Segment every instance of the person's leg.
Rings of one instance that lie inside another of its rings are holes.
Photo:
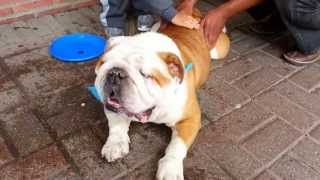
[[[271,15],[271,14],[275,12],[275,6],[273,2],[274,1],[264,1],[262,4],[258,5],[247,10],[247,11],[250,15],[251,16],[257,21],[264,19]]]
[[[102,11],[100,14],[100,20],[105,29],[107,36],[115,36],[124,35],[124,33],[125,21],[130,2],[129,0],[100,0],[102,7]]]
[[[163,18],[168,21],[171,21],[172,17],[176,15],[176,11],[174,7],[173,8],[173,4],[172,0],[136,0],[132,2],[135,9],[142,11],[149,14],[161,16]]]
[[[279,1],[275,1],[277,7],[286,26],[296,40],[298,51],[290,52],[284,54],[285,59],[294,64],[299,65],[308,64],[317,61],[320,57],[319,49],[320,49],[320,0],[283,0]]]
[[[273,35],[286,30],[285,26],[284,25],[281,20],[280,16],[277,10],[273,1],[264,1],[263,3],[257,6],[252,8],[247,11],[256,21],[249,26],[249,29],[253,32],[259,35]]]

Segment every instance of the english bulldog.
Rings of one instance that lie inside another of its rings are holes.
[[[163,123],[172,129],[171,141],[167,147],[164,156],[159,161],[156,177],[160,180],[180,180],[184,179],[183,172],[183,161],[201,126],[201,113],[196,93],[199,88],[207,79],[209,72],[211,58],[218,59],[225,57],[228,53],[230,44],[228,36],[223,32],[219,36],[216,45],[213,49],[209,49],[203,34],[200,30],[192,30],[170,24],[159,32],[151,32],[143,33],[128,37],[117,37],[109,40],[109,47],[96,65],[96,76],[95,85],[104,105],[104,111],[108,120],[109,130],[109,136],[101,151],[102,156],[111,162],[123,157],[129,153],[129,146],[130,140],[128,133],[130,122],[135,121],[143,123],[151,122],[160,124]],[[193,17],[200,18],[199,13],[194,13]]]

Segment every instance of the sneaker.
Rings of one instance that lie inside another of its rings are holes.
[[[288,62],[294,65],[300,66],[304,65],[311,64],[319,60],[320,60],[320,52],[318,52],[310,54],[305,54],[299,51],[290,51],[284,54],[283,55],[284,59]]]
[[[124,36],[124,30],[120,28],[114,27],[106,27],[105,29],[105,33],[107,38],[118,36]]]
[[[138,16],[137,25],[137,29],[142,32],[150,31],[152,27],[152,26],[154,23],[154,19],[152,15],[148,14],[144,15],[140,15]]]

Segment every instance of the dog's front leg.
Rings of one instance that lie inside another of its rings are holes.
[[[183,120],[176,124],[172,129],[172,135],[171,140],[166,150],[165,155],[159,162],[158,166],[157,177],[158,180],[184,180],[183,171],[183,160],[187,153],[188,148],[190,147],[194,140],[200,128],[200,113],[197,115],[189,119]]]
[[[111,162],[123,157],[127,154],[129,153],[129,146],[130,140],[128,134],[128,132],[130,124],[130,120],[115,113],[111,112],[106,112],[106,110],[105,109],[105,113],[106,115],[108,120],[109,130],[109,135],[106,142],[103,147],[101,151],[102,157],[106,158],[109,162]]]

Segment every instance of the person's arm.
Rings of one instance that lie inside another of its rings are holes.
[[[265,0],[231,0],[209,11],[207,15],[202,19],[201,24],[204,30],[204,33],[208,42],[209,46],[212,47],[214,46],[217,39],[217,38],[221,32],[225,25],[228,19],[237,14],[248,9],[257,5],[264,1]]]

